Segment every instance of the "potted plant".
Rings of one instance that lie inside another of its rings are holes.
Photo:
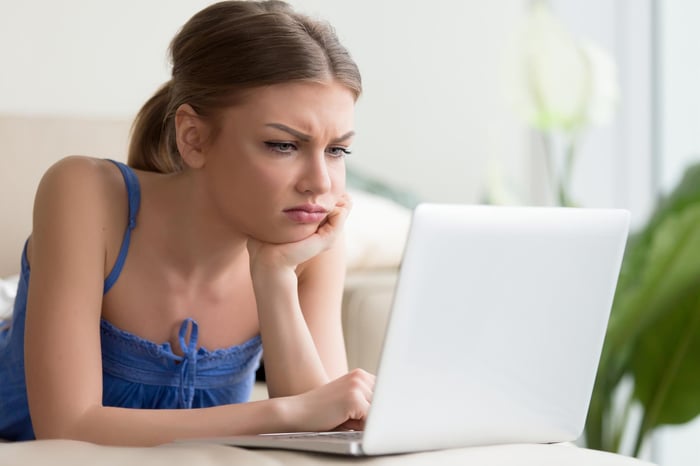
[[[649,434],[660,425],[685,423],[700,414],[700,163],[688,168],[681,182],[669,196],[662,200],[646,226],[630,237],[625,254],[586,424],[585,433],[586,445],[591,448],[620,452],[622,438],[632,428],[633,448],[630,454],[638,456]],[[628,415],[635,403],[641,408],[642,419],[639,425],[631,425]],[[626,396],[615,396],[624,380],[633,387]]]

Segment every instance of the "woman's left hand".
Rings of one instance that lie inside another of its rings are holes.
[[[295,269],[298,265],[312,258],[331,247],[335,242],[341,231],[352,206],[352,202],[350,197],[346,192],[313,234],[299,241],[281,244],[275,244],[267,243],[251,238],[246,242],[250,260],[251,271],[260,265]]]

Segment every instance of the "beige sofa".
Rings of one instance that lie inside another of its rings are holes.
[[[277,465],[288,464],[345,464],[368,463],[386,465],[431,465],[436,464],[572,466],[581,465],[632,466],[646,464],[631,458],[589,450],[571,445],[504,445],[382,457],[373,459],[347,459],[324,455],[265,450],[248,450],[201,443],[165,445],[153,448],[104,447],[82,442],[44,441],[0,443],[0,465],[27,465],[40,464],[63,465],[116,465],[131,464],[204,466],[243,464]],[[129,122],[116,120],[24,117],[0,115],[0,138],[2,145],[0,180],[0,210],[3,219],[0,240],[0,278],[18,273],[20,249],[30,230],[31,208],[34,191],[43,171],[58,158],[70,154],[85,154],[124,160]],[[411,212],[382,199],[357,191],[353,211],[347,226],[348,256],[348,272],[343,303],[343,322],[349,365],[375,372],[391,301],[397,270]],[[255,399],[267,396],[264,386],[258,385],[254,394]]]

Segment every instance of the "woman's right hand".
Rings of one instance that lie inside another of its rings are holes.
[[[285,268],[295,270],[298,265],[309,260],[332,247],[338,239],[343,229],[346,220],[352,207],[352,198],[346,193],[340,198],[324,220],[313,234],[303,239],[294,242],[277,244],[263,242],[252,237],[248,239],[247,243],[251,272],[261,266],[268,269]],[[253,278],[257,275],[252,272]]]
[[[293,407],[290,413],[293,417],[292,423],[298,431],[362,430],[372,399],[375,381],[375,376],[361,369],[354,369],[348,373],[322,386],[299,395],[290,397],[289,401]]]

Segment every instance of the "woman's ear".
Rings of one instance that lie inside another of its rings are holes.
[[[176,141],[179,153],[186,165],[192,168],[202,168],[206,162],[204,147],[207,140],[208,130],[206,123],[189,104],[182,104],[177,109],[175,115],[175,119]]]

